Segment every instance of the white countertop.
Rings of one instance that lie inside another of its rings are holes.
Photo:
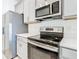
[[[15,34],[18,36],[23,37],[27,37],[25,38],[36,35],[34,34],[27,33],[24,33],[20,34]]]
[[[72,49],[77,50],[77,39],[75,38],[71,38],[67,37],[69,38],[65,37],[64,37],[60,43],[60,46],[63,47]],[[26,38],[31,36],[35,36],[32,34],[28,33],[24,33],[22,34],[17,34],[17,36],[25,37]]]
[[[77,39],[75,38],[76,39],[72,38],[63,38],[60,44],[61,47],[69,48],[72,49],[77,50]]]
[[[23,33],[21,34],[16,34],[17,36],[26,37],[30,36],[30,34],[28,33]]]

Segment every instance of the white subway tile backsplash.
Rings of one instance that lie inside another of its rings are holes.
[[[28,30],[30,31],[27,31],[31,34],[36,35],[40,33],[40,23],[35,23],[33,24],[29,24],[28,26]]]
[[[40,32],[40,27],[46,27],[59,26],[64,27],[64,37],[75,38],[76,38],[77,28],[77,21],[75,20],[66,20],[60,19],[56,20],[50,19],[48,20],[40,22],[42,23],[29,24],[29,33],[33,34],[36,35],[34,34],[39,34]]]
[[[63,26],[63,20],[61,19],[62,20],[57,20],[49,19],[49,20],[41,22],[41,25],[40,26],[50,27],[53,26]]]

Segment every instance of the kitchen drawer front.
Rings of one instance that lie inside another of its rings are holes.
[[[62,48],[60,54],[61,52],[61,59],[77,59],[77,51],[75,51],[70,49]]]
[[[27,55],[28,51],[27,53],[27,44],[26,44],[23,42],[19,40],[17,40],[17,53],[19,57],[23,59],[27,59],[28,58]]]
[[[18,36],[17,39],[18,40],[19,40],[27,44],[27,38]]]

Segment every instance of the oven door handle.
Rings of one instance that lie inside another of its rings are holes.
[[[57,47],[52,46],[45,44],[38,42],[30,40],[28,40],[28,44],[29,43],[36,46],[49,50],[54,52],[58,52],[59,51]]]

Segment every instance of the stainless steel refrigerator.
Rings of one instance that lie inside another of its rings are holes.
[[[10,11],[9,11],[3,15],[3,25],[2,23],[3,31],[3,41],[2,39],[3,43],[3,52],[8,58],[12,58],[16,57],[17,53],[17,46],[16,48],[17,43],[16,40],[17,42],[16,38],[16,34],[27,33],[28,31],[28,26],[29,25],[25,24],[24,25],[23,16],[24,15],[20,14]]]

